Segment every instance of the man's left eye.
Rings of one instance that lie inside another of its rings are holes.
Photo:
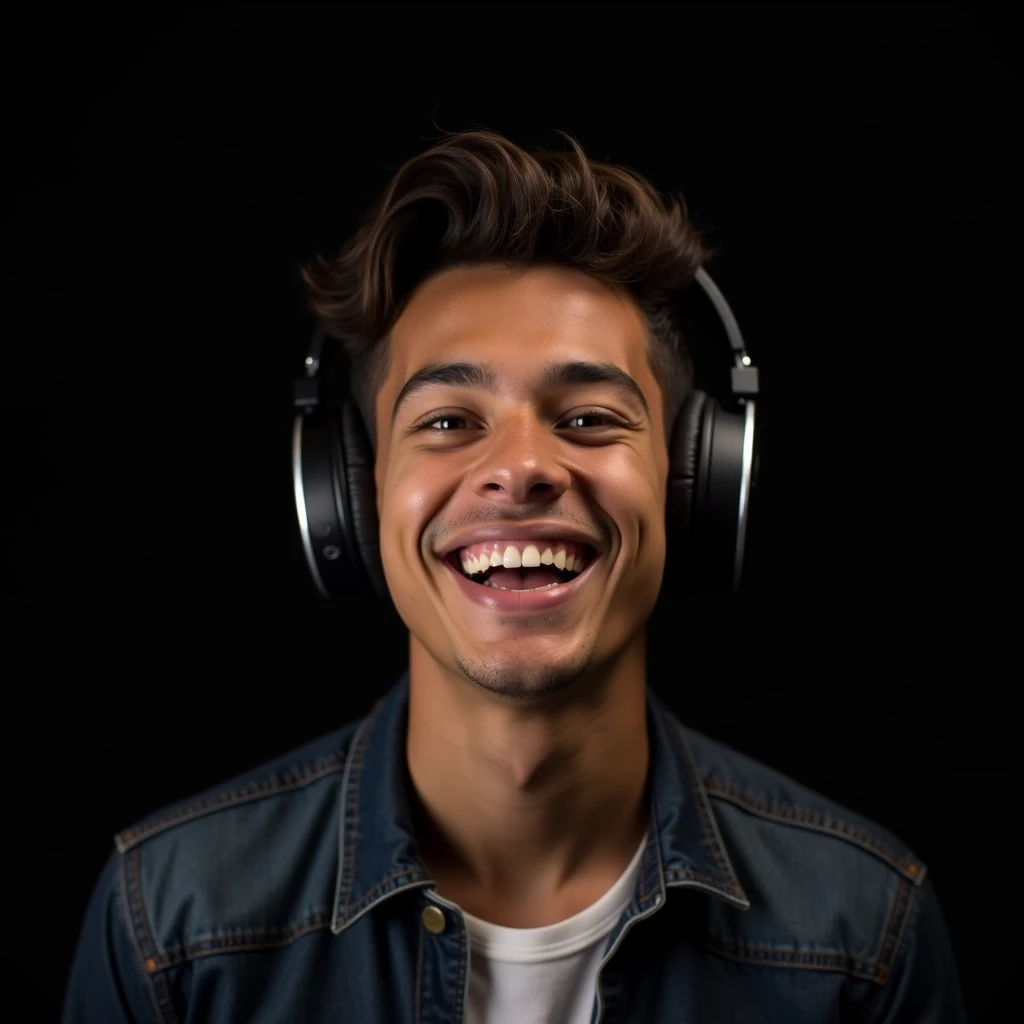
[[[602,422],[596,425],[618,425],[618,420],[602,412],[596,411],[585,411],[572,415],[566,422],[570,424],[578,420],[597,420]],[[577,427],[577,429],[587,429],[584,427]]]

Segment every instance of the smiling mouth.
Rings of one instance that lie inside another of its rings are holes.
[[[451,568],[473,583],[498,590],[528,592],[552,589],[566,584],[579,577],[596,556],[596,551],[584,545],[573,545],[568,556],[564,550],[552,555],[551,550],[545,551],[542,562],[537,565],[537,559],[531,560],[533,564],[524,565],[518,554],[502,557],[500,553],[490,555],[465,558],[459,550],[451,553],[444,559]]]

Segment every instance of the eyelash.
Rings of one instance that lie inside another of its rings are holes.
[[[584,410],[574,413],[570,419],[576,419],[582,417],[595,417],[603,420],[610,426],[623,426],[624,422],[599,410],[593,410]],[[441,413],[433,416],[419,425],[416,430],[424,430],[429,428],[437,422],[448,419],[470,419],[463,414],[449,413]],[[437,429],[437,433],[455,432],[450,430],[442,431]],[[574,429],[585,430],[591,430],[595,428],[576,428]]]

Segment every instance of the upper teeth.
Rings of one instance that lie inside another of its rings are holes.
[[[576,572],[582,571],[586,564],[586,557],[582,546],[570,542],[543,541],[539,542],[490,542],[474,545],[461,552],[461,563],[464,571],[470,575],[482,572],[491,567],[520,568],[536,567],[542,565],[552,565],[559,569]]]

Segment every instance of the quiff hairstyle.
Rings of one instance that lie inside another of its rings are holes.
[[[400,166],[379,200],[364,216],[357,231],[334,258],[315,257],[301,269],[310,310],[327,335],[339,342],[349,361],[351,390],[376,450],[375,401],[389,368],[389,331],[418,285],[445,269],[483,264],[523,267],[538,263],[575,267],[599,279],[625,287],[637,302],[647,326],[647,358],[664,397],[666,440],[693,381],[693,364],[679,320],[679,299],[710,254],[690,220],[683,196],[663,199],[642,175],[621,166],[590,160],[574,137],[558,131],[571,147],[569,152],[544,150],[531,153],[498,134],[481,129],[455,133]]]

